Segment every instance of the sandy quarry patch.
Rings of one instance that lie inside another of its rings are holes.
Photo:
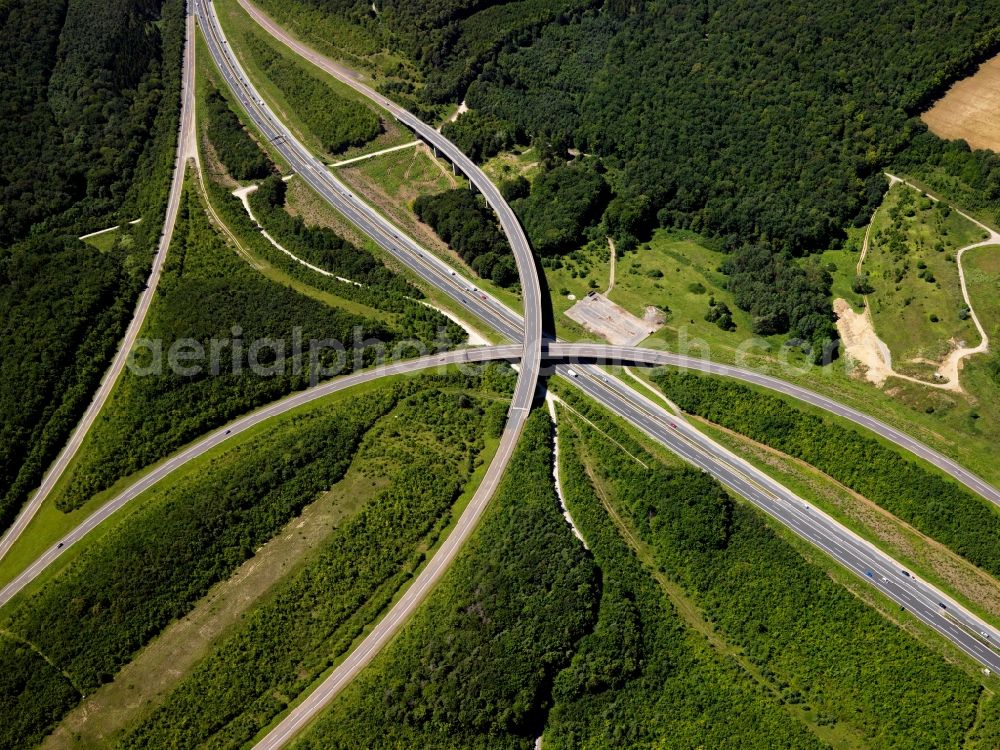
[[[845,299],[839,298],[834,301],[834,310],[837,316],[837,328],[842,342],[848,355],[852,360],[865,368],[865,378],[880,387],[894,373],[891,366],[891,358],[888,348],[878,337],[867,309],[862,313],[856,313]]]
[[[942,378],[942,382],[930,382],[897,372],[892,367],[891,353],[887,346],[876,334],[868,308],[862,313],[856,313],[846,300],[839,298],[834,301],[834,310],[838,317],[837,326],[839,335],[850,360],[861,367],[865,378],[870,382],[881,387],[890,376],[937,389],[961,392],[958,376],[961,360],[970,350],[959,350],[953,351],[938,370],[938,375]],[[954,371],[950,378],[941,374],[949,368]],[[940,363],[928,361],[927,363],[936,366]]]
[[[985,148],[1000,153],[1000,54],[981,65],[975,74],[955,83],[935,105],[921,116],[931,131],[944,139],[965,139],[972,148]]]

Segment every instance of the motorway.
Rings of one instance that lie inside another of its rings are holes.
[[[562,344],[551,344],[548,350],[549,355],[556,358],[570,357],[579,361],[598,361],[611,364],[636,364],[678,367],[736,379],[786,395],[846,419],[875,433],[930,463],[951,476],[971,491],[1000,506],[1000,491],[956,462],[894,427],[828,397],[776,377],[737,367],[668,352],[632,347],[592,344],[569,345],[572,351]]]
[[[740,368],[676,354],[633,347],[616,347],[594,344],[594,359],[683,367],[742,380],[788,395],[847,419],[874,432],[946,472],[973,492],[1000,506],[1000,491],[956,462],[896,428],[832,399],[775,377]],[[502,303],[474,286],[352,194],[347,187],[330,175],[328,181],[336,186],[331,196],[329,190],[320,193],[355,222],[359,213],[378,225],[379,236],[369,235],[426,281],[454,296],[467,309],[511,341],[520,341],[525,322]],[[519,226],[488,177],[441,134],[357,79],[357,75],[302,44],[247,0],[237,1],[260,26],[296,53],[382,106],[459,166],[501,216],[505,231],[513,227],[520,246],[527,247]],[[290,135],[281,123],[267,115],[268,138],[276,127],[282,138]],[[558,352],[558,344],[550,343],[550,355]],[[241,96],[244,109],[255,104]],[[519,259],[518,269],[524,279],[524,262]],[[243,86],[253,90],[244,76]]]
[[[378,103],[452,159],[493,206],[513,252],[520,277],[524,307],[524,320],[511,341],[520,342],[521,358],[518,378],[497,452],[473,496],[451,532],[405,592],[356,649],[302,703],[294,708],[256,747],[281,747],[307,723],[351,680],[398,631],[446,571],[477,524],[504,475],[535,399],[541,362],[542,325],[540,285],[531,248],[512,210],[483,172],[445,138],[411,114],[363,86],[357,90]],[[192,0],[212,58],[228,86],[260,132],[302,178],[329,203],[388,252],[409,266],[419,277],[439,288],[444,287],[467,307],[472,299],[487,316],[498,318],[508,313],[505,306],[468,285],[459,293],[457,273],[426,252],[373,209],[360,200],[296,139],[286,126],[279,121],[249,79],[229,45],[210,0]],[[361,85],[348,81],[355,89]]]
[[[113,359],[87,409],[62,450],[44,477],[38,489],[0,540],[0,560],[4,557],[28,526],[75,456],[124,369],[152,302],[171,240],[182,196],[187,158],[197,158],[197,152],[191,150],[195,132],[194,127],[194,18],[188,7],[182,68],[182,80],[180,124],[171,185],[168,197],[164,223],[145,288],[141,293],[129,325]]]
[[[0,606],[4,605],[71,546],[135,496],[191,460],[254,425],[328,393],[394,373],[413,372],[429,366],[495,359],[521,360],[521,372],[501,446],[470,506],[445,542],[403,596],[358,647],[304,701],[293,709],[256,747],[279,748],[312,719],[394,635],[441,576],[471,532],[503,474],[531,404],[541,362],[540,293],[526,240],[518,249],[518,265],[525,294],[525,309],[531,336],[526,336],[524,319],[456,273],[356,197],[294,139],[263,102],[228,48],[210,1],[193,0],[213,58],[238,100],[264,135],[306,182],[381,246],[412,269],[421,279],[448,293],[475,315],[515,343],[504,347],[488,347],[452,352],[357,373],[294,395],[217,430],[188,449],[166,461],[91,516],[0,592]],[[1000,641],[1000,633],[930,586],[908,575],[889,557],[678,418],[592,364],[574,365],[572,374],[564,358],[581,361],[615,359],[653,364],[670,364],[655,358],[673,356],[666,353],[546,342],[555,359],[555,373],[719,481],[821,549],[991,670],[1000,669],[1000,656],[991,643]],[[474,181],[500,215],[505,205],[484,175],[484,187]],[[741,375],[706,368],[725,367],[692,359],[681,365],[736,377]],[[366,89],[380,106],[394,107],[375,92]],[[420,122],[432,142],[441,136]],[[454,147],[445,141],[437,148],[447,155]],[[515,237],[524,237],[511,213]],[[458,165],[472,179],[475,167]],[[404,122],[409,113],[389,109]],[[796,387],[775,379],[782,389]]]
[[[579,365],[571,376],[567,364],[556,365],[555,372],[678,454],[715,476],[718,480],[827,553],[991,670],[1000,667],[1000,655],[992,648],[991,641],[1000,641],[1000,634],[945,596],[902,572],[902,568],[883,553],[737,457],[594,365]],[[511,341],[521,341],[524,323],[518,315],[456,273],[355,196],[295,141],[285,126],[272,115],[243,72],[225,40],[211,3],[203,1],[212,56],[255,124],[318,192],[377,242],[425,280],[451,296]],[[428,589],[428,579],[418,579],[407,593],[406,610],[394,607],[368,638],[301,704],[296,707],[254,747],[269,750],[283,746],[328,704],[391,638]],[[450,158],[455,150],[439,134],[358,81],[346,71],[291,38],[245,0],[239,0],[253,18],[292,49],[389,110]],[[476,183],[495,210],[498,206],[494,188]],[[907,444],[920,446],[930,456],[931,450],[907,438]],[[298,154],[281,147],[293,142]],[[518,262],[524,284],[525,263]],[[449,545],[449,561],[458,549]],[[435,567],[433,574],[435,581],[443,569]],[[980,634],[991,633],[989,640]]]
[[[258,424],[316,400],[348,388],[389,376],[413,373],[430,368],[484,362],[498,359],[519,360],[523,349],[519,344],[506,346],[463,349],[389,364],[354,373],[313,387],[266,406],[214,431],[188,448],[164,461],[147,474],[107,502],[38,558],[0,591],[0,607],[4,606],[74,545],[130,501],[191,461]]]
[[[843,566],[946,638],[977,662],[995,673],[1000,666],[1000,630],[985,622],[939,590],[917,578],[876,547],[745,461],[718,444],[680,418],[672,415],[616,378],[603,374],[593,377],[584,377],[585,368],[577,364],[571,366],[577,377],[569,375],[570,364],[559,364],[554,368],[575,386],[686,460],[710,474],[734,493],[744,498],[826,553]],[[561,360],[585,361],[587,345],[560,345]]]

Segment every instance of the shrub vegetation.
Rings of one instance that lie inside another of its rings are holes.
[[[624,459],[618,446],[584,426],[586,454],[595,476],[633,535],[650,548],[655,566],[681,587],[728,646],[739,648],[778,699],[813,717],[806,722],[856,735],[862,744],[891,748],[962,747],[964,734],[975,720],[983,689],[974,679],[834,581],[824,569],[803,556],[769,526],[762,514],[749,504],[731,501],[717,483],[704,473],[689,468],[673,469],[659,464],[594,406],[584,411],[589,419],[650,466]],[[576,717],[586,726],[595,714]],[[621,653],[628,656],[628,642],[622,642]]]
[[[801,411],[779,397],[760,393],[740,384],[717,378],[707,378],[692,374],[663,371],[654,376],[654,380],[680,408],[800,459],[814,466],[994,575],[1000,574],[1000,516],[995,509],[954,482],[901,455],[876,440],[824,418]]]
[[[334,703],[301,741],[306,748],[392,747],[455,748],[532,748],[551,701],[550,692],[555,674],[566,665],[580,637],[592,626],[599,585],[594,564],[562,519],[552,483],[550,421],[540,409],[531,416],[505,478],[480,527],[426,603],[384,653]]]
[[[231,109],[227,100],[216,88],[211,87],[205,98],[206,108],[207,134],[220,160],[230,175],[237,180],[251,180],[262,179],[273,172],[273,166],[244,127],[236,113]]]
[[[124,747],[192,746],[204,743],[222,747],[240,747],[282,711],[349,647],[365,625],[377,615],[425,557],[423,553],[450,520],[450,507],[463,489],[483,447],[482,436],[493,411],[490,400],[454,392],[463,379],[451,377],[448,390],[429,389],[412,395],[371,433],[364,443],[373,475],[390,479],[389,486],[368,502],[355,517],[335,530],[318,555],[300,572],[285,582],[272,598],[248,614],[244,623],[183,681],[159,708],[122,742]],[[513,380],[506,374],[497,381],[490,371],[481,388],[501,387],[508,393]]]
[[[361,146],[376,137],[381,131],[381,123],[373,110],[359,101],[345,97],[332,90],[325,82],[273,49],[269,44],[253,34],[247,32],[243,39],[245,47],[266,75],[283,94],[307,127],[329,153],[336,154],[352,146]]]

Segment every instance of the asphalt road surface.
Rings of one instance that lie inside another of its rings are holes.
[[[520,342],[522,354],[518,379],[499,447],[473,497],[448,536],[411,585],[356,649],[300,704],[293,709],[256,747],[262,748],[281,747],[308,722],[347,684],[396,633],[442,576],[475,527],[502,478],[527,419],[536,393],[541,360],[542,325],[540,285],[529,244],[513,213],[496,188],[477,167],[450,142],[421,120],[336,69],[327,66],[312,52],[312,60],[388,110],[395,117],[443,153],[469,178],[495,210],[513,251],[520,278],[524,307],[524,319],[511,341]],[[211,2],[194,0],[200,25],[204,31],[209,50],[226,83],[255,124],[300,176],[316,191],[382,247],[412,268],[425,281],[448,290],[468,307],[475,298],[477,307],[489,318],[501,319],[507,313],[504,307],[470,285],[457,293],[457,274],[440,261],[421,250],[417,244],[353,194],[281,124],[249,80],[228,43]]]
[[[531,336],[525,338],[522,318],[457,274],[357,198],[298,143],[267,108],[229,50],[210,3],[195,0],[211,53],[227,82],[258,127],[305,180],[344,215],[427,282],[448,293],[479,318],[516,343],[508,347],[486,347],[415,360],[348,376],[285,399],[219,430],[166,462],[98,511],[0,592],[0,607],[69,547],[129,500],[188,461],[248,427],[322,395],[395,372],[410,372],[436,364],[522,358],[521,375],[501,447],[473,501],[476,509],[463,515],[458,526],[396,605],[339,667],[255,747],[279,748],[312,719],[393,636],[440,577],[470,533],[501,478],[533,397],[542,352],[529,341],[541,342],[540,298],[526,241],[517,249]],[[733,490],[839,561],[990,669],[1000,669],[1000,656],[992,645],[1000,634],[929,585],[915,579],[884,554],[656,404],[594,365],[574,365],[574,376],[566,364],[556,364],[555,372],[696,466],[712,474]],[[463,166],[464,155],[449,153],[454,147],[423,123],[407,123],[408,114],[338,69],[340,78],[376,101],[455,161],[490,201],[507,231],[501,200],[484,175],[482,187],[474,180],[475,166]],[[554,355],[584,360],[627,352],[589,350],[549,341]],[[820,396],[775,379],[773,384],[751,380],[826,408],[810,398]],[[665,365],[667,353],[631,350],[621,360]],[[738,377],[768,378],[748,371],[720,372],[721,365],[696,361],[704,371]],[[933,454],[929,449],[899,432],[904,448],[914,444]],[[510,213],[515,238],[523,235]]]
[[[568,374],[569,365],[559,364],[555,369],[574,385],[686,460],[710,474],[735,493],[746,499],[833,558],[845,568],[858,576],[950,641],[976,661],[995,672],[1000,668],[1000,631],[985,622],[931,585],[920,580],[887,555],[765,474],[733,454],[679,418],[637,393],[629,386],[599,370],[596,375],[590,368],[574,364],[575,377]],[[562,351],[575,349],[576,345],[566,345]]]
[[[614,363],[664,365],[693,370],[740,380],[784,394],[844,418],[864,427],[941,469],[973,492],[1000,506],[1000,491],[956,462],[890,425],[825,396],[775,377],[745,369],[672,353],[639,348],[596,344],[553,344],[548,348],[551,355]]]
[[[44,477],[38,489],[0,540],[0,560],[4,557],[26,528],[71,463],[122,372],[150,307],[172,237],[182,193],[187,159],[197,155],[189,152],[194,130],[194,19],[189,6],[186,22],[186,36],[182,66],[182,108],[172,182],[169,193],[164,224],[145,289],[141,293],[133,316],[114,358],[86,411],[64,447]]]
[[[860,572],[865,579],[904,606],[910,605],[914,614],[975,658],[993,668],[998,657],[979,632],[991,632],[984,624],[952,603],[944,618],[909,588],[897,590],[889,586],[893,576],[906,578],[898,565],[840,525],[812,509],[807,511],[804,502],[746,464],[735,470],[730,462],[740,460],[702,436],[698,436],[699,450],[693,454],[689,443],[679,443],[670,425],[670,415],[600,369],[589,365],[578,367],[572,381],[599,401],[661,442],[703,468],[711,465],[714,474],[735,492],[742,495],[853,570],[865,561],[880,561],[879,573],[867,566]],[[319,192],[355,222],[357,213],[367,214],[358,226],[426,280],[449,294],[468,309],[512,341],[520,341],[523,329],[520,317],[452,271],[350,194],[349,190],[332,179],[324,181],[337,187]],[[394,610],[367,640],[311,694],[254,747],[268,750],[283,746],[323,708],[394,634],[408,613]],[[304,56],[384,106],[394,107],[376,93],[358,83],[354,76],[292,39],[245,0],[239,1],[263,27]],[[803,512],[811,513],[806,522],[796,518],[794,512],[775,512],[774,505],[779,502],[793,508],[796,501]],[[255,95],[248,81],[237,82],[250,92],[250,116]],[[426,592],[426,587],[415,585],[417,602]],[[947,618],[961,618],[964,629],[959,629]],[[570,378],[566,367],[556,367],[557,374]],[[267,124],[285,130],[272,116]],[[436,131],[429,131],[427,139],[435,145]],[[388,248],[384,242],[386,229],[391,239]],[[378,225],[374,234],[365,225]],[[449,150],[443,146],[439,150],[449,156]],[[288,142],[290,134],[286,131],[282,139]],[[911,580],[910,587],[924,586]],[[230,69],[239,67],[231,60]],[[435,580],[442,571],[435,569]],[[455,552],[449,549],[449,561]]]
[[[258,424],[315,400],[348,388],[388,376],[418,372],[429,368],[502,359],[518,360],[523,349],[519,344],[497,347],[481,347],[459,350],[393,363],[348,375],[313,387],[262,408],[211,433],[185,450],[167,459],[92,514],[38,558],[0,591],[0,607],[5,605],[75,544],[130,501],[191,461]]]

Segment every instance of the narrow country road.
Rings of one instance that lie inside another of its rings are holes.
[[[990,346],[988,336],[976,313],[968,291],[962,259],[966,251],[985,246],[997,245],[1000,252],[1000,233],[954,206],[950,206],[961,216],[988,234],[987,239],[964,246],[956,252],[955,260],[958,271],[962,295],[971,318],[980,336],[980,343],[974,347],[962,347],[951,352],[937,370],[937,374],[948,381],[947,385],[955,385],[951,390],[962,391],[959,379],[962,361],[969,356],[986,352]],[[886,173],[890,179],[904,184],[913,189],[926,194],[932,201],[939,202],[939,198],[927,193],[912,183],[894,175]]]
[[[49,469],[38,489],[0,540],[0,559],[2,559],[24,532],[72,461],[101,410],[107,401],[124,368],[151,305],[172,237],[180,204],[188,159],[198,160],[194,121],[194,51],[194,18],[190,5],[187,10],[182,69],[181,112],[173,175],[163,227],[146,286],[139,298],[133,316],[114,358],[88,408],[72,433],[68,442]]]
[[[518,226],[507,227],[509,206],[495,202],[495,186],[480,188],[511,234],[525,295],[525,314],[523,319],[446,268],[441,269],[405,235],[371,214],[291,137],[284,134],[280,148],[303,178],[385,248],[403,258],[419,276],[443,289],[515,343],[508,346],[459,351],[356,374],[289,397],[218,430],[163,463],[93,515],[0,592],[0,606],[31,582],[69,547],[139,493],[200,454],[253,425],[340,388],[396,372],[411,372],[425,366],[493,359],[520,360],[521,372],[501,446],[479,489],[455,528],[400,600],[336,669],[255,746],[272,750],[283,746],[330,702],[395,634],[439,579],[470,534],[502,476],[531,403],[542,354],[537,275],[523,265],[532,258]],[[1000,493],[964,469],[908,436],[864,415],[784,381],[699,360],[688,360],[663,352],[598,345],[574,345],[548,343],[555,373],[694,465],[707,472],[820,549],[889,598],[905,606],[928,625],[982,664],[1000,670],[1000,655],[981,636],[981,629],[997,633],[936,589],[901,572],[895,561],[755,468],[730,453],[593,364],[568,366],[574,361],[618,361],[687,366],[758,383],[832,410],[931,460],[936,456],[955,478],[997,503]],[[225,43],[211,1],[195,0],[211,53],[243,106],[265,133],[281,126],[248,81]],[[423,136],[424,123],[410,123],[411,116],[339,69],[353,84]],[[484,177],[455,156],[455,160],[474,182]],[[426,137],[449,156],[453,145]],[[261,15],[247,0],[239,1],[252,14]],[[879,573],[878,580],[864,574],[872,568]],[[317,54],[305,48],[314,62]]]
[[[475,528],[502,479],[528,417],[537,390],[542,342],[541,286],[530,245],[514,213],[493,183],[463,152],[431,126],[360,81],[357,76],[299,42],[250,3],[240,0],[240,4],[263,29],[295,52],[383,108],[447,158],[475,186],[495,213],[512,249],[519,276],[524,305],[523,326],[520,337],[521,357],[518,377],[499,447],[474,495],[451,532],[399,600],[363,640],[303,702],[293,708],[255,747],[264,750],[281,747],[333,699],[400,629],[440,579]],[[358,200],[280,123],[246,75],[225,35],[212,2],[205,0],[194,0],[199,22],[216,65],[241,105],[266,136],[274,132],[278,137],[274,145],[309,185],[356,223],[392,254],[406,253],[396,243],[406,243],[398,230]],[[424,274],[440,273],[425,266],[427,258],[420,254]],[[470,286],[469,297],[460,297],[467,305],[476,292]]]

